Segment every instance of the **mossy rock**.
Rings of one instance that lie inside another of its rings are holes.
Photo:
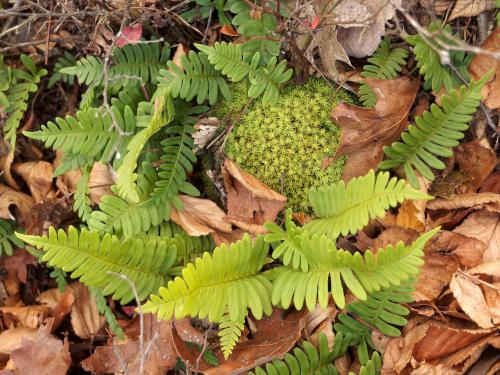
[[[295,211],[310,212],[308,193],[310,188],[335,183],[341,179],[346,158],[341,158],[332,163],[326,168],[322,168],[324,160],[333,156],[337,150],[340,134],[340,128],[330,120],[330,114],[335,105],[341,101],[353,101],[345,90],[336,90],[322,80],[312,79],[303,85],[286,87],[280,95],[278,103],[274,106],[264,106],[257,101],[242,117],[229,136],[226,145],[226,155],[243,169],[288,198],[287,205]],[[228,105],[232,113],[232,106],[244,100],[235,95],[234,102]]]

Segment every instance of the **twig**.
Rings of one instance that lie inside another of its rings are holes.
[[[204,335],[204,342],[202,348],[198,357],[197,358],[194,371],[196,374],[198,371],[199,365],[203,356],[206,351],[208,347],[208,335],[212,329],[213,325],[214,324],[211,324],[206,331]]]

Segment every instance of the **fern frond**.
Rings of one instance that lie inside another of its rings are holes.
[[[309,198],[315,214],[319,218],[304,225],[303,228],[312,234],[324,234],[335,240],[340,234],[344,235],[353,234],[368,224],[369,220],[384,216],[386,210],[397,205],[407,199],[432,199],[428,195],[412,188],[403,180],[399,180],[395,177],[391,178],[388,172],[381,172],[376,175],[371,169],[367,175],[352,179],[346,184],[342,181],[329,187],[311,188]]]
[[[359,88],[358,93],[359,98],[365,108],[374,108],[377,102],[377,97],[375,93],[368,84],[364,83],[362,83]]]
[[[157,104],[151,121],[147,127],[136,134],[134,136],[127,145],[126,154],[121,165],[117,171],[117,179],[116,181],[118,193],[121,197],[135,203],[139,202],[139,196],[136,190],[137,173],[135,172],[140,154],[144,146],[149,139],[164,126],[172,121],[175,113],[173,104],[173,100],[168,89],[163,88],[159,88],[156,94]]]
[[[332,296],[336,305],[342,309],[345,305],[345,297],[342,285],[342,280],[347,287],[358,299],[366,300],[367,294],[393,285],[397,285],[420,272],[418,266],[422,265],[423,249],[426,242],[436,233],[439,227],[422,235],[408,247],[401,242],[394,246],[390,245],[373,253],[369,250],[362,255],[358,252],[353,254],[344,250],[338,250],[333,242],[325,236],[313,235],[302,246],[302,250],[306,257],[310,267],[307,272],[284,266],[273,270],[276,279],[273,288],[272,301],[274,305],[279,303],[284,308],[288,308],[293,303],[296,309],[302,309],[304,302],[309,310],[313,310],[317,303],[323,308],[327,307],[329,284]]]
[[[396,142],[389,146],[384,148],[384,152],[388,158],[379,164],[380,169],[390,169],[402,165],[408,180],[413,186],[419,188],[419,183],[414,168],[424,177],[429,180],[434,181],[435,177],[431,168],[442,170],[446,165],[437,157],[449,157],[453,155],[452,148],[458,145],[458,141],[464,137],[463,132],[469,128],[468,123],[480,104],[481,98],[481,89],[491,75],[487,74],[480,81],[472,81],[468,87],[464,86],[454,90],[449,95],[444,95],[441,99],[441,108],[435,104],[431,105],[430,111],[425,111],[422,117],[418,116],[415,120],[416,125],[410,125],[407,131],[401,134],[402,142]]]
[[[257,98],[263,95],[263,105],[274,105],[277,101],[279,94],[279,87],[290,79],[293,73],[292,69],[286,69],[287,65],[286,59],[278,63],[276,57],[271,58],[265,67],[260,65],[261,60],[260,53],[256,52],[255,54],[244,53],[241,45],[230,44],[225,42],[217,42],[211,47],[205,45],[195,44],[198,49],[207,55],[210,62],[216,69],[221,71],[225,75],[233,82],[238,82],[248,77],[250,85],[247,95],[253,98]]]
[[[6,255],[11,256],[14,248],[23,248],[23,242],[16,237],[15,233],[15,226],[14,222],[10,221],[11,220],[0,219],[0,256],[5,253]]]
[[[180,192],[193,196],[199,196],[199,191],[191,184],[187,180],[187,173],[193,171],[193,164],[197,159],[193,152],[194,146],[192,135],[195,131],[194,127],[187,125],[170,126],[166,129],[165,133],[168,137],[161,142],[164,153],[160,159],[162,163],[159,168],[158,177],[155,188],[151,195],[151,203],[156,204],[161,204],[170,203],[172,200],[177,201],[177,197]]]
[[[177,277],[159,290],[159,296],[152,295],[150,299],[143,307],[142,311],[155,313],[159,319],[169,319],[175,314],[176,318],[188,316],[203,318],[208,317],[209,321],[219,322],[227,310],[232,321],[241,321],[246,315],[249,307],[256,319],[260,319],[264,313],[268,315],[273,311],[270,298],[272,286],[269,281],[263,274],[259,273],[266,261],[268,252],[268,245],[264,242],[262,237],[258,237],[253,244],[249,236],[245,235],[243,239],[228,246],[224,244],[215,249],[212,254],[206,253],[194,263],[189,264],[182,270],[182,277]]]
[[[115,195],[108,195],[101,197],[101,201],[99,205],[99,210],[92,212],[88,221],[89,228],[94,231],[112,233],[118,236],[130,237],[138,235],[147,231],[152,227],[159,225],[170,217],[170,207],[166,206],[146,204],[150,194],[153,190],[157,175],[153,167],[148,162],[144,162],[137,181],[137,190],[139,197],[139,202],[133,202]]]
[[[59,56],[55,63],[54,67],[54,71],[47,85],[48,88],[52,88],[57,82],[61,81],[70,85],[74,85],[74,76],[66,74],[61,72],[62,69],[76,65],[76,58],[69,52],[65,51],[63,55]]]
[[[345,353],[349,339],[341,333],[336,335],[332,350],[329,350],[326,334],[322,333],[319,336],[319,350],[313,344],[308,341],[302,342],[302,348],[298,347],[294,348],[291,353],[286,353],[283,359],[276,359],[266,364],[265,369],[261,367],[256,367],[253,371],[249,371],[249,375],[273,375],[277,374],[284,375],[309,374],[314,375],[326,374],[337,375],[339,374],[333,363],[335,359],[341,356]]]
[[[76,191],[75,189],[74,199],[73,210],[77,213],[79,218],[84,222],[87,222],[90,217],[92,210],[90,206],[90,196],[89,198],[90,190],[88,184],[90,176],[89,170],[87,168],[82,170],[82,175],[76,185]]]
[[[385,36],[378,48],[371,58],[367,60],[370,64],[365,65],[361,74],[363,77],[367,77],[388,80],[396,78],[405,64],[408,53],[405,49],[399,48],[391,49],[390,37]]]
[[[225,359],[227,360],[234,348],[238,342],[244,328],[244,317],[242,320],[236,321],[231,320],[229,314],[225,314],[219,323],[219,329],[218,334],[220,342],[220,346],[223,353]]]
[[[160,70],[160,76],[164,79],[160,79],[160,85],[165,85],[170,87],[173,98],[178,97],[190,101],[195,97],[198,104],[202,103],[208,99],[210,106],[216,103],[220,92],[227,101],[231,101],[231,94],[228,86],[224,78],[221,73],[215,70],[204,53],[198,52],[190,51],[189,55],[181,57],[181,63],[184,71],[179,68],[172,60],[167,63],[169,70]]]
[[[176,250],[174,246],[152,241],[144,243],[140,240],[130,238],[122,242],[115,236],[106,233],[102,238],[97,232],[84,229],[79,233],[77,229],[70,226],[67,233],[62,230],[56,231],[53,227],[49,227],[49,235],[44,237],[19,234],[16,235],[23,241],[44,251],[41,259],[47,262],[49,266],[56,266],[67,272],[71,272],[71,278],[79,278],[81,282],[90,287],[102,288],[103,295],[113,294],[113,299],[120,300],[124,304],[129,302],[135,297],[127,281],[115,275],[118,274],[126,276],[136,287],[139,297],[142,301],[154,290],[165,285],[169,270],[176,260]]]
[[[106,300],[100,288],[93,287],[89,287],[89,291],[94,298],[99,313],[105,317],[108,324],[111,329],[116,335],[120,340],[124,340],[125,338],[124,332],[118,323],[116,317],[111,309],[108,305]]]
[[[68,153],[64,153],[61,159],[60,163],[57,167],[54,172],[54,177],[60,176],[69,171],[76,170],[83,168],[83,169],[92,167],[94,163],[94,157],[85,155],[76,155]]]

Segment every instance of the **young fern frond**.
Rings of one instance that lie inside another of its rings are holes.
[[[61,81],[70,85],[74,85],[74,76],[66,74],[61,72],[62,69],[76,65],[76,58],[69,52],[65,51],[63,55],[59,56],[54,66],[54,71],[48,82],[47,87],[52,88],[57,82]]]
[[[116,335],[120,340],[124,340],[125,336],[123,331],[118,322],[112,310],[108,305],[106,300],[100,288],[93,287],[89,287],[89,290],[95,301],[98,309],[99,313],[105,317],[108,324],[111,329]]]
[[[202,319],[208,316],[209,321],[219,322],[227,310],[232,321],[240,321],[246,316],[249,307],[256,319],[261,319],[264,314],[268,315],[272,312],[271,295],[272,286],[270,281],[260,272],[266,261],[268,252],[268,246],[260,236],[253,243],[249,236],[245,235],[243,239],[228,246],[224,244],[215,249],[212,254],[206,253],[194,263],[188,264],[182,271],[182,277],[177,277],[165,287],[160,288],[158,296],[152,295],[149,301],[142,307],[142,311],[155,313],[159,319],[170,319],[174,314],[176,318],[187,316],[198,317]]]
[[[276,57],[271,58],[266,66],[260,66],[261,58],[260,53],[249,54],[244,52],[241,45],[230,44],[225,42],[217,42],[211,47],[199,44],[195,44],[197,48],[208,56],[208,59],[215,69],[220,71],[232,81],[237,82],[247,78],[250,84],[248,91],[248,97],[257,98],[263,95],[263,105],[272,105],[276,104],[279,94],[279,87],[290,79],[293,73],[292,69],[287,69],[287,63],[285,59],[278,63]]]
[[[3,254],[10,256],[13,254],[13,248],[23,248],[23,242],[15,236],[15,225],[12,221],[4,219],[0,219],[0,257]]]
[[[369,220],[384,216],[387,209],[394,207],[405,200],[412,199],[432,199],[428,195],[414,189],[403,180],[399,180],[395,177],[391,178],[388,172],[381,172],[376,175],[372,169],[367,175],[352,179],[346,184],[342,181],[337,184],[328,187],[312,188],[309,194],[311,204],[318,219],[313,220],[302,227],[311,234],[324,234],[334,240],[340,235],[354,234],[368,224]]]
[[[76,185],[76,189],[74,195],[74,199],[73,210],[77,213],[79,218],[84,222],[87,222],[89,219],[92,211],[90,199],[89,195],[90,191],[88,184],[90,176],[89,168],[84,168],[82,171],[82,176],[78,181]]]
[[[235,321],[231,320],[229,314],[225,314],[219,323],[219,329],[218,333],[220,344],[221,349],[223,353],[225,359],[228,359],[234,348],[238,342],[244,329],[244,325],[245,317],[241,320]]]
[[[201,104],[208,99],[210,106],[216,103],[220,92],[226,100],[231,101],[231,93],[225,79],[222,74],[211,65],[206,55],[200,52],[190,51],[189,55],[181,57],[181,63],[184,70],[180,69],[172,60],[167,63],[169,70],[160,70],[160,85],[165,85],[170,87],[173,98],[178,97],[187,101],[190,101],[196,97],[197,104]]]
[[[67,233],[60,229],[56,231],[53,227],[49,227],[49,235],[44,237],[19,234],[16,235],[23,241],[44,251],[42,258],[50,266],[60,267],[63,271],[71,272],[71,278],[79,278],[81,282],[88,286],[101,288],[103,295],[113,295],[112,298],[126,304],[135,297],[127,281],[116,275],[117,274],[126,276],[136,287],[140,300],[147,298],[151,292],[166,284],[168,272],[176,260],[176,251],[175,246],[153,241],[145,243],[138,239],[130,238],[122,242],[115,236],[107,234],[101,237],[98,233],[84,229],[79,233],[77,229],[70,226]]]
[[[329,349],[328,341],[325,334],[321,333],[319,336],[319,348],[316,348],[313,344],[308,341],[304,341],[301,348],[296,346],[291,353],[286,353],[283,359],[277,359],[267,363],[265,368],[257,367],[252,371],[248,375],[276,375],[274,374],[285,375],[308,374],[315,375],[326,374],[337,375],[339,374],[333,363],[336,358],[338,358],[344,354],[350,341],[349,336],[341,333],[335,336],[333,348]]]
[[[377,102],[377,98],[376,94],[367,83],[363,83],[359,86],[358,95],[360,100],[363,104],[364,107],[369,108],[373,108],[375,107]]]
[[[384,147],[384,152],[388,158],[379,164],[380,169],[391,169],[402,165],[408,180],[412,186],[419,188],[419,183],[414,168],[424,177],[429,180],[434,181],[435,177],[431,168],[442,170],[446,165],[437,157],[449,157],[453,155],[452,148],[458,145],[458,141],[464,137],[463,132],[469,128],[468,123],[480,104],[482,87],[491,75],[488,74],[478,81],[471,81],[469,87],[464,86],[454,90],[448,95],[441,96],[441,107],[435,104],[431,105],[430,111],[425,111],[422,117],[418,116],[415,120],[416,124],[409,126],[408,130],[401,134],[402,142],[395,142],[390,146]]]
[[[406,41],[413,46],[413,50],[417,63],[417,67],[420,73],[424,78],[425,82],[424,88],[430,88],[437,93],[444,86],[448,93],[455,87],[460,86],[461,83],[460,79],[450,67],[442,64],[440,52],[444,49],[437,41],[446,46],[457,46],[457,36],[452,35],[452,30],[450,25],[446,25],[443,29],[441,21],[437,21],[430,24],[428,30],[432,37],[426,38],[418,34],[406,36]],[[467,80],[469,76],[467,68],[472,56],[468,55],[461,51],[449,51],[448,54],[449,61],[460,73]]]
[[[273,286],[272,303],[287,308],[293,303],[296,309],[301,310],[305,302],[308,309],[312,311],[318,303],[324,309],[328,303],[328,286],[336,305],[342,309],[345,305],[345,298],[342,280],[347,287],[358,299],[366,300],[367,294],[393,285],[397,285],[420,272],[418,266],[423,265],[423,248],[428,239],[434,235],[439,227],[422,235],[408,247],[401,242],[394,246],[390,245],[383,249],[379,249],[375,254],[368,250],[362,255],[358,252],[353,254],[347,251],[336,248],[334,243],[325,236],[313,235],[302,245],[302,250],[306,257],[309,264],[309,271],[305,272],[291,267],[283,266],[273,270],[276,279]]]

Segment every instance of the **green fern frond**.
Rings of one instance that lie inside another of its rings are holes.
[[[55,63],[54,67],[54,71],[47,85],[48,88],[52,88],[57,82],[61,81],[70,85],[74,85],[74,76],[66,74],[61,72],[62,69],[76,65],[76,58],[69,52],[65,51],[63,55],[59,56]]]
[[[215,249],[212,254],[206,253],[194,263],[189,264],[182,270],[182,277],[177,277],[159,290],[159,296],[152,295],[150,299],[143,307],[143,311],[155,313],[159,319],[169,319],[175,314],[176,318],[187,316],[203,318],[208,317],[209,321],[218,322],[227,310],[232,321],[241,321],[246,315],[249,307],[256,319],[260,319],[264,314],[268,315],[273,311],[270,298],[272,286],[269,281],[263,274],[259,273],[266,261],[268,252],[268,246],[260,236],[253,243],[249,236],[245,235],[243,239],[228,246],[224,244]]]
[[[298,347],[294,348],[291,353],[286,353],[283,359],[276,359],[266,364],[265,369],[261,367],[256,367],[253,371],[249,371],[249,375],[288,375],[305,374],[318,375],[322,374],[337,375],[339,374],[333,363],[335,359],[343,355],[347,348],[346,343],[349,343],[349,338],[341,333],[336,335],[332,350],[329,350],[328,341],[325,334],[321,333],[319,336],[319,350],[313,344],[308,341],[302,342],[302,348]]]
[[[89,170],[87,168],[82,170],[82,175],[76,185],[76,189],[74,195],[74,199],[73,210],[77,213],[79,218],[84,222],[87,222],[90,217],[92,210],[90,206],[91,202],[89,197],[90,191],[88,184],[90,176]]]
[[[244,53],[241,45],[230,44],[225,42],[217,42],[211,47],[199,44],[194,44],[198,49],[207,55],[210,62],[217,70],[219,70],[233,82],[239,82],[247,77],[250,84],[248,91],[248,97],[257,98],[263,95],[263,105],[272,105],[276,104],[279,94],[279,87],[290,79],[293,73],[292,69],[286,69],[287,65],[286,59],[277,64],[277,57],[271,58],[266,66],[260,66],[261,58],[260,53],[257,52],[253,54]]]
[[[309,194],[309,198],[315,214],[319,218],[304,225],[303,228],[312,234],[324,234],[335,240],[340,234],[344,235],[353,234],[368,224],[369,220],[385,216],[386,210],[408,199],[420,200],[433,198],[412,188],[403,180],[399,180],[395,177],[391,178],[388,172],[381,172],[376,175],[372,169],[367,175],[352,179],[346,185],[342,180],[337,184],[328,187],[312,188]]]
[[[135,286],[140,299],[146,299],[152,291],[166,284],[168,272],[176,260],[176,250],[174,246],[152,241],[144,243],[140,240],[130,238],[122,242],[115,236],[106,233],[102,238],[98,233],[84,229],[79,233],[77,229],[70,226],[67,233],[62,230],[56,231],[53,227],[49,227],[49,235],[44,237],[19,234],[16,235],[23,241],[44,251],[42,258],[50,266],[56,266],[67,272],[71,272],[71,278],[79,278],[81,282],[90,287],[102,288],[103,295],[113,294],[113,299],[120,300],[124,304],[129,302],[135,297],[127,281],[117,276],[117,274],[126,276]]]
[[[305,302],[308,309],[312,311],[317,303],[323,308],[327,308],[329,287],[336,306],[342,308],[346,305],[342,280],[347,287],[358,299],[366,300],[367,294],[393,285],[397,285],[420,272],[418,266],[422,265],[423,249],[426,242],[436,233],[439,227],[422,235],[408,247],[401,242],[394,246],[390,245],[374,253],[369,250],[362,255],[358,252],[353,254],[344,250],[338,250],[333,242],[325,236],[314,235],[305,239],[302,250],[309,264],[309,271],[305,272],[289,267],[283,266],[273,270],[276,279],[273,287],[272,302],[275,306],[278,302],[283,308],[288,308],[293,303],[296,309],[301,310]]]
[[[120,340],[125,340],[125,335],[122,329],[119,325],[115,315],[110,307],[109,307],[101,289],[96,287],[89,287],[89,290],[95,301],[98,309],[99,313],[105,317],[108,324],[111,329]]]
[[[178,97],[190,101],[195,97],[198,104],[202,103],[208,99],[210,106],[216,103],[220,92],[227,101],[231,101],[231,93],[224,77],[209,62],[205,53],[190,51],[189,55],[181,57],[181,63],[184,70],[181,70],[172,60],[167,63],[169,70],[160,70],[160,76],[164,79],[160,79],[160,85],[165,85],[170,87],[173,98]]]
[[[68,153],[64,153],[61,159],[60,163],[57,167],[54,172],[54,177],[60,176],[69,171],[88,168],[92,167],[94,163],[94,157],[85,155],[76,155]]]
[[[0,256],[5,253],[6,255],[11,256],[14,248],[23,248],[23,242],[16,237],[15,232],[15,226],[14,222],[10,221],[11,220],[0,219]]]
[[[371,58],[367,60],[370,64],[365,65],[361,74],[363,77],[367,77],[388,80],[396,78],[405,64],[406,66],[406,60],[408,53],[405,49],[399,48],[391,49],[390,37],[385,36],[378,48]]]
[[[3,133],[5,140],[9,142],[11,149],[14,148],[16,140],[16,133],[21,121],[28,106],[28,101],[31,93],[37,92],[41,78],[47,74],[47,69],[39,69],[27,55],[22,54],[20,58],[26,70],[15,69],[11,69],[5,64],[0,64],[0,74],[5,74],[10,78],[5,91],[2,102],[5,106],[4,110],[7,115],[7,117],[3,123]]]
[[[164,88],[159,88],[155,96],[158,104],[148,126],[136,134],[134,136],[127,145],[126,154],[121,165],[117,171],[117,179],[116,181],[118,193],[121,197],[135,203],[139,202],[139,196],[136,190],[137,173],[135,173],[140,153],[148,140],[163,127],[172,121],[175,113],[173,104],[173,100],[168,89]]]
[[[362,83],[359,88],[358,93],[359,98],[365,108],[374,108],[377,102],[377,97],[375,93],[368,84]]]
[[[458,145],[458,141],[464,137],[463,132],[469,128],[468,123],[480,104],[481,98],[481,89],[490,76],[489,73],[478,81],[472,81],[468,87],[464,86],[454,90],[448,95],[441,96],[441,108],[435,104],[431,105],[430,111],[425,111],[422,117],[418,116],[415,120],[416,125],[410,125],[407,131],[401,134],[402,142],[396,142],[389,146],[384,148],[384,152],[388,158],[379,164],[380,169],[391,169],[403,165],[406,177],[413,187],[419,188],[419,183],[414,168],[424,177],[429,180],[434,181],[435,177],[431,168],[442,170],[446,165],[437,157],[449,157],[453,155],[452,148]]]
[[[219,329],[218,334],[220,342],[220,346],[223,353],[225,359],[228,359],[234,348],[238,342],[244,328],[244,317],[242,320],[236,321],[231,320],[229,314],[225,314],[219,323]]]
[[[406,41],[412,45],[420,74],[424,77],[425,83],[424,87],[430,88],[435,92],[439,92],[443,86],[449,93],[453,88],[461,85],[461,80],[449,66],[445,66],[441,60],[441,53],[446,54],[448,63],[453,65],[461,74],[465,79],[469,78],[467,67],[471,60],[472,56],[468,55],[461,51],[448,51],[436,41],[438,41],[445,46],[457,46],[457,36],[452,35],[452,30],[450,25],[445,25],[444,28],[439,20],[430,24],[428,28],[431,37],[425,38],[418,34],[406,36]]]
[[[49,275],[51,279],[55,280],[59,291],[63,292],[67,284],[66,275],[66,274],[62,269],[55,267],[50,273]]]

